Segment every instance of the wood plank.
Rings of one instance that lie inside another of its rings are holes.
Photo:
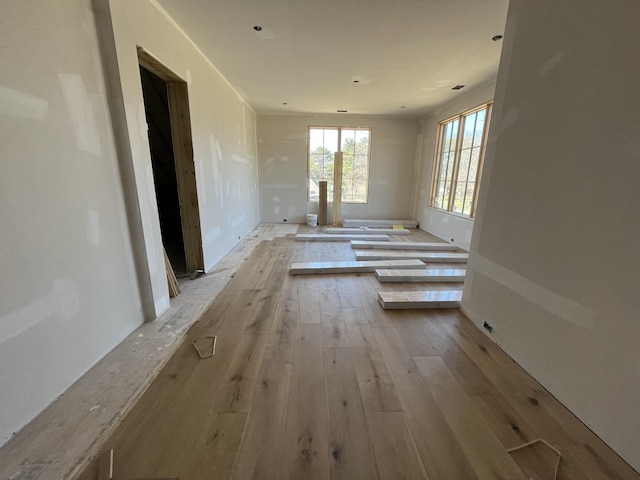
[[[295,238],[296,241],[314,242],[348,242],[353,240],[369,238],[384,242],[389,240],[390,236],[379,234],[374,235],[372,234],[335,234],[313,233],[311,234],[298,234]]]
[[[299,325],[295,342],[293,367],[283,446],[282,467],[279,478],[288,479],[329,479],[329,454],[328,405],[324,372],[320,325]]]
[[[348,349],[340,348],[324,348],[324,365],[329,407],[329,435],[331,478],[336,480],[343,479],[347,480],[358,479],[379,479],[376,469],[371,445],[368,433],[365,415],[353,366]]]
[[[319,181],[319,198],[318,221],[318,225],[323,226],[327,225],[327,181]]]
[[[335,227],[341,225],[342,221],[342,182],[343,160],[343,152],[334,152],[334,168],[333,191],[332,218],[332,223]]]
[[[416,447],[410,433],[403,414],[395,412],[369,412],[366,416],[381,480],[394,480],[405,479],[409,480],[420,479],[428,479],[424,466],[417,452]]]
[[[293,350],[298,319],[297,302],[287,301],[280,306],[271,330],[252,400],[251,407],[234,470],[232,479],[244,480],[250,478],[276,478],[280,465],[279,460],[282,450],[282,442],[285,424],[293,357]]]
[[[396,331],[392,328],[374,328],[374,334],[383,358],[401,401],[407,420],[408,425],[429,478],[436,480],[447,480],[458,479],[473,480],[477,478],[462,448],[445,419],[432,394],[426,386],[413,361]]]
[[[402,229],[366,228],[365,227],[359,228],[344,228],[330,227],[326,229],[326,234],[359,234],[374,235],[378,234],[401,235],[410,235],[411,231],[407,229]]]
[[[464,282],[466,274],[466,269],[438,268],[428,268],[423,270],[387,269],[379,269],[375,271],[378,281],[383,283],[387,282],[414,283],[445,282]]]
[[[351,348],[351,354],[356,374],[365,411],[370,412],[402,412],[402,407],[398,395],[384,361],[376,345],[375,347],[363,348]]]
[[[509,455],[482,416],[475,408],[466,393],[440,358],[435,356],[414,357],[417,366],[456,437],[460,443],[464,451],[479,479],[494,480],[498,478],[507,478],[511,480],[527,480],[521,470]]]
[[[399,250],[432,251],[454,251],[460,249],[456,245],[442,242],[415,242],[409,241],[383,242],[364,239],[366,240],[352,240],[351,245],[353,249],[376,249]]]
[[[349,347],[375,347],[376,345],[372,330],[363,307],[356,307],[354,308],[343,308],[343,312],[347,333],[347,342]]]
[[[387,260],[410,259],[418,259],[427,263],[466,263],[468,258],[468,253],[444,252],[419,252],[397,251],[355,251],[355,256],[357,261],[368,260]]]
[[[217,411],[227,413],[248,412],[262,358],[267,342],[267,335],[243,335],[219,389],[215,392],[212,403]]]
[[[386,220],[364,219],[343,219],[343,227],[363,227],[361,226],[380,228],[392,228],[396,225],[401,225],[406,228],[417,228],[418,224],[417,220],[392,220],[394,219]]]
[[[378,297],[379,304],[386,310],[391,309],[418,309],[441,308],[455,308],[459,307],[462,296],[462,290],[453,290],[439,291],[397,291],[379,292]]]
[[[422,262],[418,260],[398,260],[396,261],[359,261],[322,262],[292,263],[289,271],[291,275],[314,274],[346,273],[375,272],[376,269],[387,268],[425,269],[426,265]]]

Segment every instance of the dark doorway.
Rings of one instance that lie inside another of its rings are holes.
[[[148,132],[152,165],[163,245],[166,251],[174,271],[178,275],[188,273],[186,261],[182,222],[174,153],[168,91],[168,85],[166,81],[141,66],[140,71]]]

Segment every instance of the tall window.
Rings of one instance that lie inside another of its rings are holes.
[[[309,127],[309,148],[308,155],[309,169],[309,200],[319,200],[319,181],[327,180],[328,199],[333,199],[334,159],[334,154],[340,150],[343,154],[342,197],[342,201],[346,203],[366,203],[368,199],[368,180],[371,130],[367,128],[329,127]]]
[[[479,177],[481,171],[491,103],[487,103],[439,123],[438,143],[430,203],[432,207],[471,217],[475,215],[475,207],[477,196]]]

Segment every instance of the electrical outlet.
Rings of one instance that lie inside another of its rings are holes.
[[[492,334],[493,328],[490,324],[485,321],[483,325],[484,328]]]

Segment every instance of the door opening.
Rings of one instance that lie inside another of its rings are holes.
[[[195,177],[187,84],[176,75],[139,47],[138,54],[153,173],[162,239],[168,257],[173,269],[178,276],[189,274],[204,268],[198,199]]]

